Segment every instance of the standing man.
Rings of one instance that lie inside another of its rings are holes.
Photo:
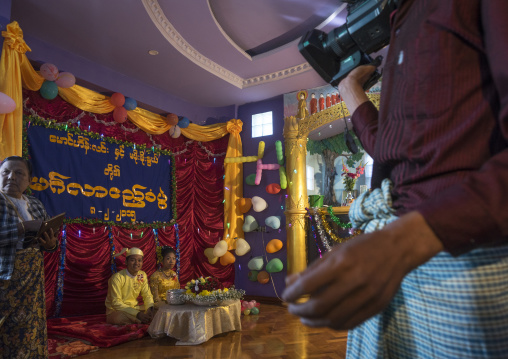
[[[505,358],[508,352],[508,219],[508,66],[508,0],[399,0],[397,12],[392,16],[391,42],[383,73],[382,93],[379,113],[361,88],[374,70],[373,66],[359,67],[340,83],[339,90],[352,115],[354,129],[366,150],[376,160],[374,177],[381,188],[365,194],[354,202],[350,215],[355,227],[364,229],[366,233],[333,249],[303,272],[288,278],[283,298],[290,303],[288,311],[301,317],[302,322],[311,326],[329,326],[336,329],[354,329],[349,332],[347,357],[352,358]],[[308,294],[309,300],[301,304],[297,299]],[[377,209],[368,212],[365,208],[375,204]]]
[[[114,274],[108,281],[108,294],[105,302],[107,318],[107,323],[121,325],[141,323],[146,324],[150,323],[152,319],[152,312],[154,303],[148,282],[148,276],[141,270],[143,262],[143,252],[138,248],[132,248],[127,251],[126,264],[127,268]],[[141,295],[144,303],[143,306],[139,306],[137,298]]]

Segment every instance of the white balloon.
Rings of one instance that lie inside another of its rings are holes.
[[[181,134],[181,130],[179,126],[175,125],[169,129],[169,135],[173,138],[178,138]]]
[[[242,238],[238,238],[236,242],[236,248],[235,252],[237,256],[242,256],[249,252],[251,248],[247,241],[246,240]]]
[[[220,240],[215,246],[213,250],[213,255],[216,257],[220,257],[224,255],[227,251],[228,249],[228,245],[226,241],[224,240]]]
[[[253,216],[249,215],[248,214],[245,218],[242,228],[244,232],[250,232],[256,230],[259,226],[256,220]]]
[[[13,112],[16,108],[16,104],[14,100],[9,96],[2,92],[0,92],[0,114],[5,114]]]
[[[280,217],[278,216],[271,216],[267,218],[266,217],[265,224],[268,226],[274,229],[279,229],[280,227]]]
[[[252,202],[253,210],[256,212],[260,212],[267,208],[268,206],[267,202],[262,198],[257,196],[253,196],[251,200]]]

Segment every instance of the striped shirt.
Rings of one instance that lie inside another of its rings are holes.
[[[19,219],[17,215],[16,210],[13,204],[7,200],[4,194],[0,193],[0,280],[10,280],[14,266],[17,245],[19,240],[19,234],[18,227]],[[38,219],[45,220],[49,218],[44,207],[40,201],[34,197],[30,196],[25,196],[28,201],[28,211],[34,220]]]
[[[390,46],[383,72],[381,103],[379,113],[369,101],[357,108],[352,117],[355,131],[367,152],[374,158],[379,178],[383,172],[395,184],[392,193],[394,207],[398,216],[413,210],[419,211],[450,253],[457,255],[483,245],[504,242],[508,237],[508,93],[508,0],[419,0],[415,1],[402,1],[393,19]]]

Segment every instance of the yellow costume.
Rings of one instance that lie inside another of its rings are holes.
[[[142,271],[138,271],[137,275],[133,276],[125,269],[114,274],[108,281],[108,294],[105,302],[106,308],[106,314],[109,316],[119,311],[124,312],[131,321],[135,323],[139,323],[136,317],[139,312],[152,307],[154,303],[152,295],[149,289],[148,280],[146,273]],[[143,306],[138,306],[137,297],[142,296],[144,304]]]
[[[170,270],[168,276],[160,269],[150,276],[150,288],[155,302],[161,301],[166,302],[166,294],[167,290],[174,289],[180,289],[180,284],[177,277],[176,272]]]

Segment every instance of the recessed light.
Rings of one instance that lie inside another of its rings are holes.
[[[160,53],[156,50],[149,50],[148,52],[149,54],[154,56],[159,54]]]

